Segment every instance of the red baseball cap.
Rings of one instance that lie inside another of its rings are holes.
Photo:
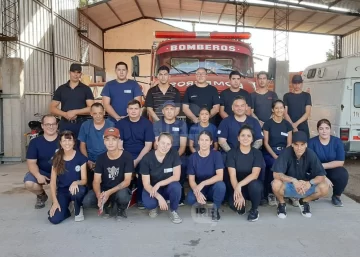
[[[120,133],[118,129],[113,127],[109,127],[111,128],[107,128],[104,132],[104,137],[113,136],[117,138],[120,138]]]

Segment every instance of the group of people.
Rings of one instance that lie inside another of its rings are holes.
[[[141,90],[137,82],[127,79],[128,66],[123,62],[118,62],[114,68],[118,78],[107,83],[102,92],[102,103],[95,103],[90,88],[81,83],[81,66],[73,63],[70,68],[70,80],[55,91],[50,107],[50,113],[42,118],[43,136],[31,140],[27,153],[28,172],[24,179],[26,188],[37,195],[36,209],[44,208],[48,197],[43,188],[44,184],[50,184],[52,203],[48,218],[51,223],[58,224],[75,213],[75,222],[84,220],[83,208],[96,207],[103,211],[103,216],[107,218],[115,212],[116,220],[127,218],[127,210],[134,191],[136,195],[136,203],[139,209],[148,209],[150,217],[155,218],[161,210],[169,210],[171,222],[182,223],[178,208],[185,203],[197,206],[202,213],[208,201],[212,202],[211,219],[217,222],[220,218],[219,207],[226,201],[232,210],[241,215],[246,213],[246,199],[252,203],[247,220],[256,221],[259,217],[258,206],[266,203],[277,206],[277,216],[284,219],[287,215],[285,199],[288,198],[292,205],[299,206],[303,216],[311,217],[310,202],[328,195],[329,187],[333,186],[332,205],[342,207],[341,196],[347,184],[348,174],[343,166],[345,158],[344,146],[340,139],[331,135],[331,123],[324,118],[317,123],[319,135],[310,139],[307,121],[311,111],[311,95],[302,91],[302,76],[294,76],[292,81],[294,91],[286,94],[283,101],[267,88],[268,80],[266,71],[258,73],[256,91],[250,94],[241,88],[241,74],[233,70],[229,75],[231,86],[218,95],[217,89],[207,83],[207,69],[199,68],[196,72],[196,83],[187,89],[182,101],[178,90],[169,84],[169,68],[165,66],[158,67],[158,84],[148,91],[145,100],[147,115],[142,115]],[[178,118],[181,111],[186,115],[186,122]],[[190,187],[186,195],[184,185],[187,180]],[[218,126],[215,122],[218,114],[222,119]],[[56,116],[62,117],[58,125]],[[92,119],[85,118],[89,112]]]

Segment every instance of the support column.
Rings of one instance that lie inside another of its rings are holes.
[[[240,1],[236,1],[235,4],[235,32],[238,32],[238,27],[242,27],[244,31],[245,25],[245,16],[249,6],[246,0],[242,0],[240,3]]]

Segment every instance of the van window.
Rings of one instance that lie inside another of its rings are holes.
[[[317,71],[316,67],[315,69],[310,69],[307,74],[307,78],[310,79],[315,77],[316,73],[316,69]]]
[[[358,82],[354,84],[354,107],[359,108],[360,108],[360,82]]]

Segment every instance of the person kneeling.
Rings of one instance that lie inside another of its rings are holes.
[[[107,151],[99,156],[96,163],[93,186],[94,192],[94,196],[96,196],[99,208],[103,207],[104,213],[104,218],[109,218],[112,208],[117,204],[117,212],[116,219],[121,221],[121,218],[127,218],[126,210],[131,199],[131,192],[129,187],[134,169],[133,159],[131,154],[119,148],[118,146],[120,138],[120,131],[112,126],[104,131],[104,141]]]
[[[309,203],[311,201],[327,195],[329,187],[325,180],[326,173],[320,161],[316,155],[312,150],[307,148],[307,135],[302,131],[298,131],[293,134],[292,142],[292,146],[285,149],[276,160],[272,168],[274,177],[272,184],[273,191],[279,202],[277,212],[278,217],[284,219],[287,215],[284,197],[290,197],[299,198],[299,205],[302,215],[309,218],[312,216]]]
[[[145,155],[140,163],[140,173],[142,176],[142,180],[144,187],[142,194],[142,200],[146,209],[150,210],[149,215],[151,218],[155,218],[158,214],[158,207],[159,205],[161,210],[168,210],[168,206],[166,200],[170,200],[170,218],[173,223],[177,224],[182,222],[182,221],[177,212],[181,196],[181,186],[179,182],[181,170],[181,161],[177,151],[172,148],[173,137],[168,133],[161,133],[158,138],[157,145],[157,149],[151,151]]]
[[[82,203],[87,190],[85,186],[87,182],[87,172],[86,168],[87,158],[78,151],[74,149],[76,145],[76,139],[73,132],[65,130],[60,135],[60,148],[56,153],[53,158],[50,184],[51,194],[53,202],[52,206],[49,212],[49,221],[54,224],[58,224],[71,216],[71,212],[69,209],[70,202],[74,201],[75,221],[83,221],[84,219]]]
[[[187,203],[190,205],[197,203],[201,205],[205,205],[207,200],[213,201],[212,220],[216,221],[220,220],[220,215],[218,210],[225,196],[226,188],[225,184],[223,181],[223,172],[224,166],[222,157],[220,152],[210,149],[213,142],[213,140],[211,132],[205,130],[200,133],[198,141],[200,150],[192,154],[189,159],[187,173],[189,176],[189,182],[191,189],[187,196]]]

